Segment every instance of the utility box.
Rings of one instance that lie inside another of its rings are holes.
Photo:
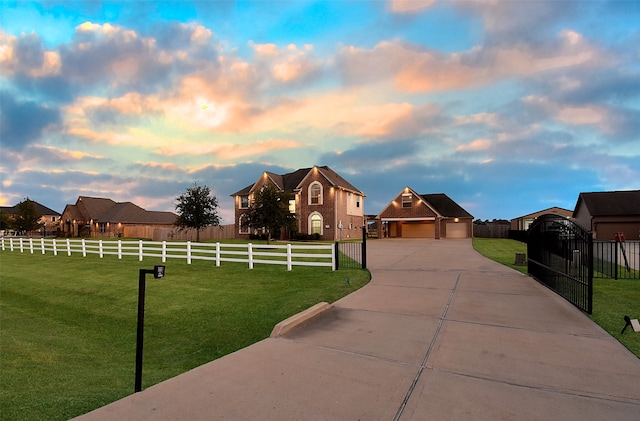
[[[526,258],[526,254],[524,253],[516,253],[515,256],[515,262],[514,264],[518,266],[525,266],[527,263]]]

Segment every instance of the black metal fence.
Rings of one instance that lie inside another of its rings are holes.
[[[367,265],[366,260],[366,238],[367,238],[365,229],[363,227],[363,236],[362,241],[356,242],[352,241],[344,242],[335,242],[335,254],[336,270],[341,269],[346,269],[359,268],[366,269]]]
[[[594,277],[599,278],[603,278],[607,277],[615,279],[640,279],[640,241],[632,241],[622,242],[599,240],[594,240],[593,244],[594,264]]]
[[[528,259],[528,272],[542,283],[588,314],[592,314],[593,280],[594,272],[593,261],[593,245],[592,234],[581,227],[573,221],[556,214],[546,214],[537,218],[528,231],[527,245]]]

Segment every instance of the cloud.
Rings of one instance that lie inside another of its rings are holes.
[[[38,142],[47,129],[61,122],[60,111],[54,108],[50,108],[46,105],[39,105],[32,101],[21,101],[15,98],[12,93],[5,91],[0,91],[0,102],[2,105],[0,116],[0,138],[3,146],[15,150],[19,150],[30,144]]]
[[[413,13],[422,11],[431,8],[435,4],[435,0],[388,0],[388,6],[389,10],[393,13]]]
[[[261,140],[247,144],[232,144],[226,143],[204,144],[179,145],[160,148],[155,152],[161,155],[170,157],[172,156],[185,154],[198,155],[214,155],[223,160],[232,160],[250,157],[258,157],[273,151],[285,149],[295,149],[301,146],[298,142],[284,139],[268,139],[266,140]]]
[[[296,44],[290,44],[281,48],[272,43],[264,44],[249,42],[249,46],[253,49],[256,58],[255,65],[257,69],[265,68],[273,81],[280,84],[291,84],[298,85],[302,83],[307,83],[319,76],[323,66],[322,62],[316,59],[313,54],[313,46],[310,44],[306,44],[299,48]]]
[[[391,79],[395,87],[406,92],[434,92],[447,90],[473,88],[509,78],[526,78],[542,73],[579,67],[583,70],[589,67],[611,65],[611,57],[588,43],[580,34],[574,31],[566,30],[559,34],[554,42],[543,45],[521,44],[494,46],[478,46],[464,52],[447,54],[406,42],[392,41],[382,41],[370,49],[359,48],[352,46],[342,48],[337,58],[337,66],[346,83],[356,85]]]

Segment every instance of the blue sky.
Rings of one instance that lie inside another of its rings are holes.
[[[580,191],[640,190],[640,1],[417,1],[231,1],[21,2],[0,1],[0,205],[13,205],[28,197],[60,212],[81,194],[133,202],[149,210],[174,210],[175,198],[194,182],[210,185],[219,200],[223,223],[233,223],[233,205],[229,195],[254,182],[264,170],[284,173],[315,165],[329,165],[366,194],[365,213],[376,214],[406,185],[421,193],[446,193],[479,219],[512,218],[553,206],[573,209]]]

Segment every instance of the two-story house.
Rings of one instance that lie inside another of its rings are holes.
[[[337,240],[362,237],[362,228],[365,224],[364,215],[364,194],[341,176],[327,166],[315,166],[311,168],[299,169],[293,172],[281,175],[265,171],[256,182],[231,195],[235,202],[236,238],[249,238],[252,229],[242,222],[243,215],[248,209],[253,200],[254,195],[263,185],[273,185],[277,190],[286,192],[292,195],[289,205],[289,209],[296,217],[298,233],[311,235],[316,234],[323,240]],[[283,233],[280,238],[288,238],[295,233]]]

